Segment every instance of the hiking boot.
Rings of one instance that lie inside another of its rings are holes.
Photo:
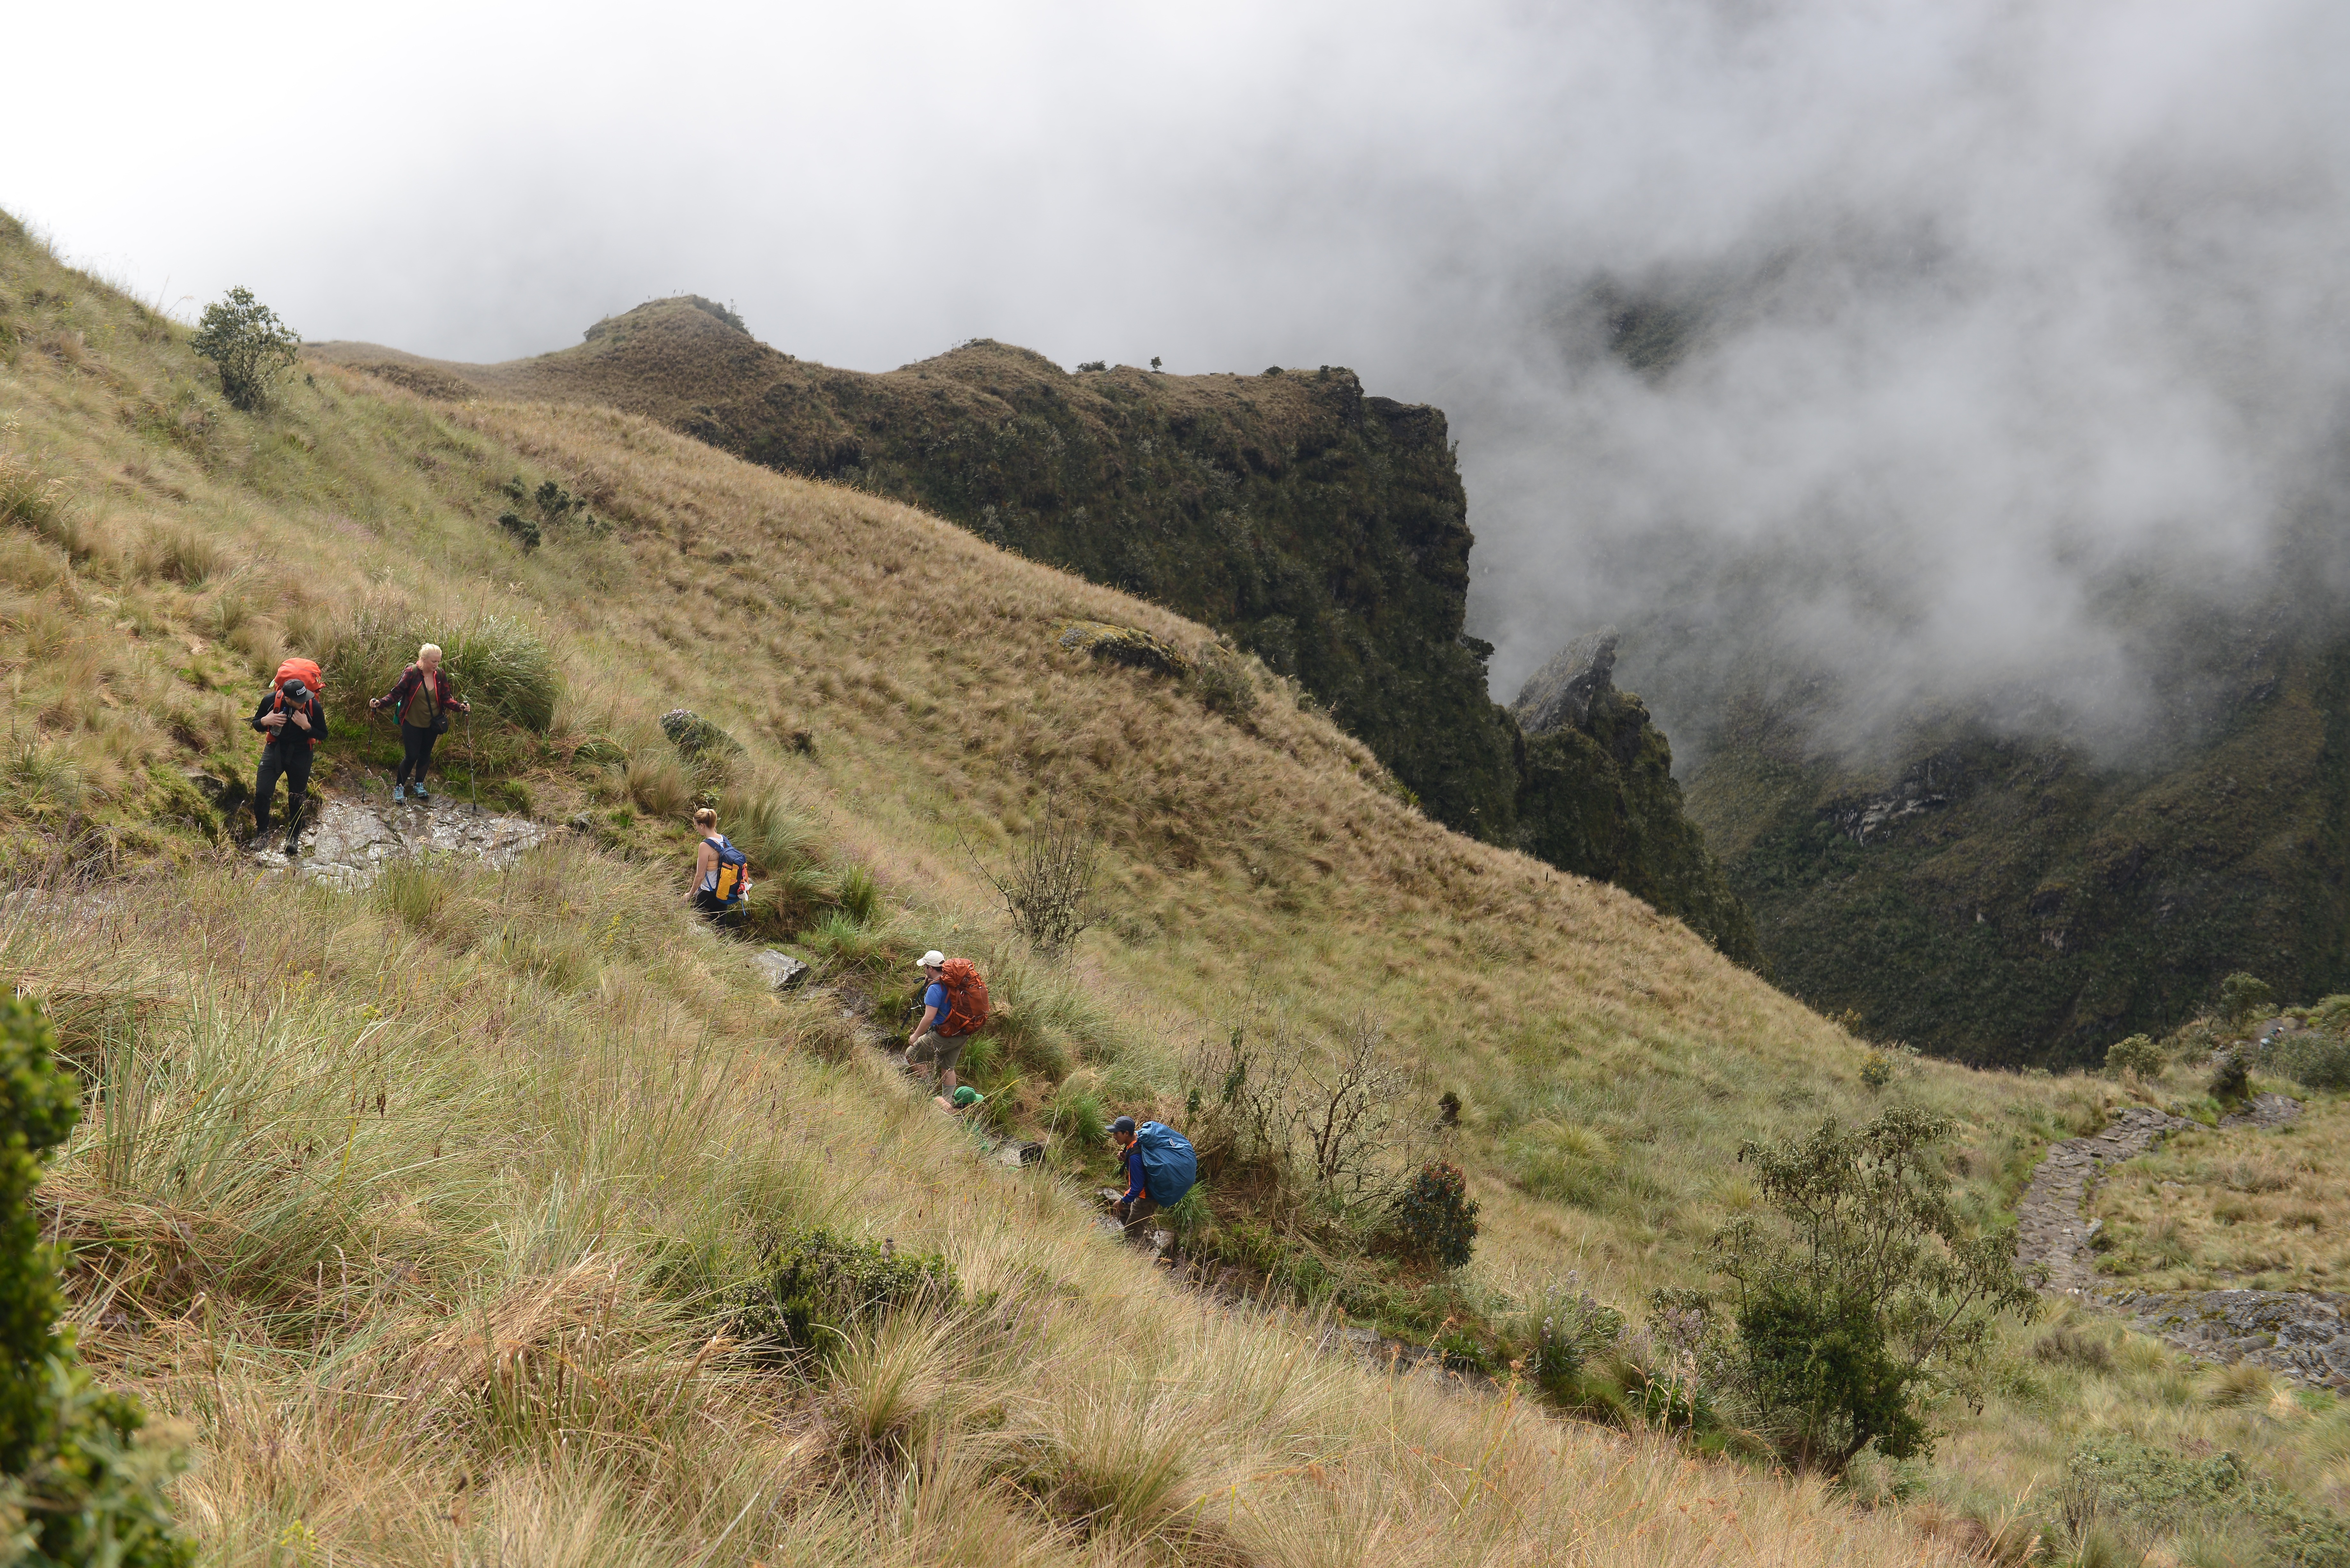
[[[282,846],[282,852],[288,858],[297,857],[300,852],[299,837],[288,837]]]
[[[431,797],[429,791],[420,782],[413,789],[414,797],[419,801],[429,801]]]
[[[399,803],[405,797],[406,784],[400,783],[396,783],[392,787],[391,798],[394,803]]]

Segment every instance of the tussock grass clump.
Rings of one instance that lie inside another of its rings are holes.
[[[532,733],[544,734],[551,728],[561,692],[560,673],[544,637],[518,618],[493,613],[444,620],[416,610],[401,601],[371,600],[329,628],[317,655],[326,669],[330,700],[354,722],[364,720],[367,699],[388,691],[424,642],[439,643],[454,689],[473,704],[478,718],[499,720]]]

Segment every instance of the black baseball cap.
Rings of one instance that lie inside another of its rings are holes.
[[[1120,1116],[1115,1119],[1111,1129],[1113,1134],[1132,1135],[1137,1132],[1137,1123],[1131,1116]]]

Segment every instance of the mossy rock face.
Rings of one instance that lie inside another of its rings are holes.
[[[691,711],[680,708],[664,713],[659,722],[663,732],[684,756],[693,760],[704,757],[722,758],[742,754],[744,749],[738,741],[722,728]]]
[[[1755,919],[1773,981],[1819,1010],[1858,1012],[1864,1032],[1981,1065],[2096,1066],[2111,1043],[2139,1033],[2159,1037],[2218,998],[2227,975],[2257,974],[2281,997],[2307,999],[2350,988],[2350,636],[2275,638],[2254,662],[2212,635],[2209,705],[2146,754],[2115,762],[2061,740],[2014,736],[1982,718],[1919,731],[1883,765],[1848,768],[1809,742],[1805,715],[1783,706],[1735,709],[1690,784],[1689,803]]]
[[[1139,628],[1093,621],[1076,621],[1066,626],[1056,637],[1057,645],[1066,650],[1085,652],[1094,658],[1180,679],[1189,676],[1195,666],[1192,660],[1161,638]]]
[[[1550,864],[1622,887],[1663,912],[1679,918],[1736,961],[1754,966],[1760,958],[1752,919],[1683,805],[1679,786],[1673,778],[1670,746],[1638,698],[1612,687],[1615,639],[1610,635],[1573,645],[1529,680],[1513,711],[1525,734],[1518,808],[1521,846]]]

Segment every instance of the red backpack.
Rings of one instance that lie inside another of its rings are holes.
[[[986,984],[972,961],[962,959],[950,959],[941,969],[941,983],[945,987],[949,1004],[946,1017],[933,1025],[941,1035],[957,1036],[971,1033],[984,1026],[989,1018],[989,998]]]

